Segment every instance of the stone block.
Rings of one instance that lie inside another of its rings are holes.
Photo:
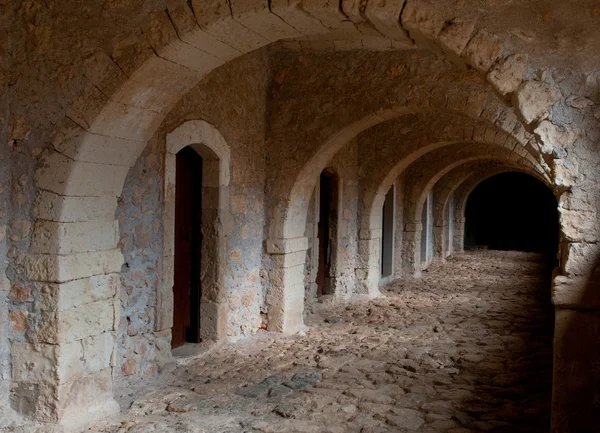
[[[514,92],[523,81],[523,76],[528,66],[528,55],[514,54],[509,56],[500,63],[495,66],[487,75],[487,79],[503,96]]]
[[[279,16],[271,12],[269,6],[270,0],[249,1],[247,0],[230,0],[232,14],[235,20],[271,42],[275,42],[281,39],[291,39],[301,36],[300,32],[280,18]]]
[[[47,316],[47,319],[41,328],[37,333],[37,340],[53,344],[56,344],[77,341],[87,337],[96,336],[108,332],[113,331],[115,327],[115,302],[112,298],[107,300],[102,300],[61,311],[57,311],[52,314]]]
[[[181,40],[191,45],[224,61],[230,60],[243,54],[236,49],[218,40],[207,33],[200,30],[192,11],[186,0],[168,0],[168,8],[169,16]]]
[[[100,300],[112,299],[115,297],[120,286],[120,274],[113,274],[111,275],[99,275],[58,284],[44,283],[35,283],[41,293],[41,297],[35,302],[35,308],[42,310],[52,310],[63,311]]]
[[[559,97],[559,92],[545,83],[538,81],[524,81],[517,89],[513,97],[513,103],[516,107],[521,117],[528,125],[538,121],[542,120],[548,116],[549,111]]]
[[[116,196],[112,195],[96,197],[77,197],[59,195],[48,191],[41,191],[36,200],[33,207],[33,214],[34,218],[50,221],[64,222],[105,221],[110,221],[114,219],[114,215],[117,204],[117,200]]]
[[[288,268],[297,266],[304,265],[306,260],[306,251],[299,251],[293,253],[278,255],[272,255],[272,261],[273,265],[277,268]]]
[[[326,27],[317,19],[303,9],[302,2],[298,2],[293,0],[271,0],[270,4],[272,12],[303,35],[307,36],[325,34],[330,30]]]
[[[475,25],[474,21],[467,21],[455,20],[442,28],[438,35],[437,40],[443,51],[447,53],[454,61],[461,61],[461,56],[469,41],[471,40]]]
[[[279,287],[283,287],[294,286],[303,283],[304,277],[304,262],[301,265],[290,267],[289,268],[273,269],[269,271],[270,280],[272,284]]]
[[[425,48],[434,51],[441,51],[437,42],[438,36],[445,25],[445,19],[438,13],[438,9],[434,6],[419,0],[407,0],[402,13],[402,25],[408,32],[410,36],[420,48]]]
[[[52,146],[59,152],[74,160],[84,162],[114,165],[121,165],[129,167],[135,163],[135,158],[141,153],[147,142],[137,142],[124,139],[90,133],[78,124],[67,118],[60,126],[56,128],[52,138]],[[129,103],[133,101],[116,99],[124,103]],[[143,108],[156,108],[155,104],[154,106]]]
[[[229,306],[228,302],[220,303],[208,302],[202,301],[200,305],[200,336],[203,341],[210,340],[217,341],[227,337],[227,333],[228,314]]]
[[[401,26],[400,17],[406,0],[373,0],[368,2],[367,6],[365,10],[365,15],[373,26],[383,35],[403,44],[410,49],[414,44],[407,31]]]
[[[220,41],[242,53],[246,53],[267,45],[270,41],[249,29],[234,19],[231,14],[230,4],[228,0],[192,0],[191,3],[196,19],[200,29]]]
[[[159,56],[174,63],[199,72],[203,74],[207,74],[211,71],[224,63],[224,60],[220,59],[189,44],[179,38],[170,18],[166,11],[151,13],[147,18],[143,26],[144,33],[148,42]]]
[[[81,342],[83,349],[83,356],[85,372],[89,374],[97,372],[111,367],[112,363],[113,353],[116,347],[115,335],[111,332],[106,332],[102,334],[85,338]]]
[[[500,57],[504,50],[504,46],[500,39],[494,35],[482,30],[478,30],[468,43],[463,52],[462,55],[471,66],[485,73],[487,73]]]
[[[40,188],[60,195],[96,197],[109,196],[117,197],[121,195],[123,184],[129,168],[125,166],[121,166],[80,162],[74,161],[57,152],[52,152],[45,156],[42,166],[36,170],[35,177],[36,186]]]
[[[308,238],[304,237],[297,237],[299,238],[281,239],[276,239],[272,238],[266,240],[266,247],[267,253],[272,254],[286,254],[300,251],[304,251],[308,250]]]
[[[119,236],[118,222],[116,220],[108,221],[74,222],[65,223],[61,222],[43,221],[36,222],[32,238],[30,252],[34,254],[69,254],[102,250],[108,250],[116,248]]]
[[[47,255],[29,254],[24,257],[23,263],[25,274],[27,278],[34,281],[57,282],[65,282],[73,280],[86,278],[91,276],[105,274],[120,273],[123,262],[123,256],[119,250],[107,250],[105,251],[80,253],[61,256],[55,255]]]

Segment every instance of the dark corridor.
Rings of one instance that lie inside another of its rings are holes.
[[[496,250],[511,250],[533,252],[541,252],[554,255],[557,251],[559,227],[557,205],[557,201],[550,189],[539,180],[527,174],[511,172],[493,176],[479,184],[468,198],[466,209],[465,244],[466,249],[485,247]]]

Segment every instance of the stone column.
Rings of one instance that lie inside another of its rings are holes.
[[[462,216],[455,216],[455,223],[453,233],[453,253],[464,253],[464,237],[465,225],[466,219]]]
[[[266,243],[267,253],[272,254],[273,269],[269,270],[270,287],[266,297],[266,302],[268,306],[268,327],[270,331],[280,332],[291,334],[306,330],[303,320],[304,300],[305,291],[304,282],[304,274],[306,255],[308,248],[308,239],[304,237],[287,239],[268,239]]]
[[[422,231],[422,224],[419,222],[405,223],[403,241],[403,249],[402,253],[403,259],[403,268],[405,275],[413,276],[417,277],[421,276],[421,265],[420,250]]]
[[[380,227],[376,229],[362,229],[359,231],[358,250],[358,256],[356,272],[358,287],[358,293],[366,295],[371,298],[377,297],[380,293],[379,288],[379,282],[381,274],[380,262],[381,258],[381,247],[382,231]]]
[[[119,411],[119,406],[113,398],[113,371],[115,366],[116,332],[120,316],[120,305],[118,295],[122,257],[120,250],[111,249],[102,251],[67,254],[32,254],[25,257],[23,264],[26,276],[41,296],[35,300],[33,308],[40,312],[43,322],[27,342],[14,342],[12,348],[12,406],[19,412],[40,421],[57,423],[69,428],[78,429],[92,421]],[[90,226],[85,225],[78,233],[99,233]],[[36,224],[36,233],[43,232],[43,226],[56,223],[44,222]],[[116,244],[117,227],[115,221],[115,233],[111,236],[101,233]],[[34,243],[39,247],[44,243],[34,237]],[[62,227],[63,233],[74,228]],[[97,238],[96,243],[101,244],[101,239]]]

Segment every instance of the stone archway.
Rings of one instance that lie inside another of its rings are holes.
[[[220,340],[226,337],[228,309],[226,283],[226,264],[224,258],[227,252],[228,230],[231,226],[229,208],[229,193],[231,154],[229,147],[218,130],[203,120],[191,120],[185,122],[167,134],[164,161],[164,175],[162,198],[164,204],[163,245],[164,251],[161,268],[160,283],[157,288],[156,331],[169,330],[173,324],[173,277],[175,213],[175,164],[176,154],[186,146],[192,147],[203,159],[202,182],[202,245],[200,270],[202,293],[200,301],[200,337],[204,340]]]

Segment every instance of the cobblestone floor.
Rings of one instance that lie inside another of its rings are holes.
[[[124,410],[116,417],[96,425],[91,431],[111,433],[182,432],[289,432],[374,433],[415,431],[459,433],[476,432],[548,432],[552,361],[551,353],[553,313],[548,285],[549,269],[540,255],[510,252],[479,251],[452,258],[443,266],[432,266],[421,279],[397,281],[388,286],[379,299],[346,305],[324,307],[307,319],[310,330],[306,336],[281,337],[265,334],[245,343],[219,346],[200,356],[180,364],[177,369],[151,382],[136,385],[122,384],[119,398]]]

